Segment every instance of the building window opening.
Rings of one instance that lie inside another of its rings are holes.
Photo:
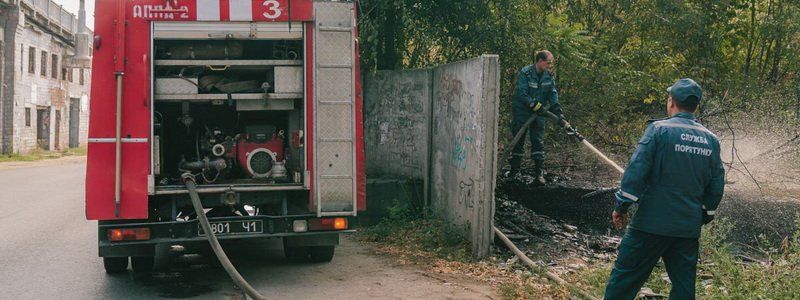
[[[36,64],[35,55],[36,49],[33,47],[29,47],[29,53],[28,57],[29,59],[28,72],[31,74],[35,74],[35,69]]]
[[[40,64],[41,76],[46,77],[47,75],[47,69],[48,65],[47,62],[48,58],[48,54],[46,51],[42,51],[41,54],[41,60]]]
[[[57,79],[58,79],[58,55],[56,54],[52,54],[51,61],[52,59],[51,76],[52,78]]]

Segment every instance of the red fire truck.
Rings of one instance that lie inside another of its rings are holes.
[[[351,1],[271,0],[97,0],[95,11],[95,28],[86,188],[86,218],[98,221],[99,253],[108,272],[125,271],[129,261],[134,271],[151,269],[157,243],[178,244],[205,240],[208,233],[201,229],[182,178],[192,177],[214,234],[220,239],[282,238],[287,259],[296,260],[331,261],[341,233],[350,232],[350,219],[365,208],[364,156],[355,3]]]

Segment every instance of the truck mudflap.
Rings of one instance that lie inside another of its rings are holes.
[[[348,229],[334,229],[332,224],[337,221],[333,218],[317,218],[312,214],[306,215],[284,216],[258,216],[222,217],[208,218],[219,240],[279,237],[293,237],[291,239],[310,240],[314,237],[329,235],[337,236],[341,233],[352,233],[356,230]],[[160,243],[203,242],[207,240],[205,233],[203,232],[197,219],[185,221],[153,222],[102,222],[98,227],[99,244],[102,256],[104,247],[114,247],[155,244]],[[345,218],[337,218],[345,220],[345,227],[349,221]]]

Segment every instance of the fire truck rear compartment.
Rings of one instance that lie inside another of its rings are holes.
[[[153,83],[153,168],[155,195],[184,194],[185,189],[180,179],[183,173],[192,173],[198,180],[198,190],[205,195],[232,192],[303,191],[306,156],[304,146],[304,87],[303,74],[304,64],[302,40],[154,40]]]

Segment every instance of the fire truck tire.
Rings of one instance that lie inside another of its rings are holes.
[[[123,272],[127,269],[128,265],[128,257],[103,257],[103,261],[104,267],[106,272],[110,274]]]
[[[154,264],[154,257],[150,256],[145,257],[131,257],[131,267],[134,272],[139,272],[143,273],[152,271]]]
[[[315,247],[310,247],[309,251],[312,262],[330,262],[334,256],[335,250],[335,246],[313,246]]]
[[[289,262],[295,263],[299,263],[304,262],[308,259],[309,253],[309,247],[294,247],[288,246],[287,239],[283,237],[283,244],[284,254],[286,258]]]
[[[284,253],[287,260],[293,263],[299,263],[307,261],[309,254],[308,247],[284,247]]]

